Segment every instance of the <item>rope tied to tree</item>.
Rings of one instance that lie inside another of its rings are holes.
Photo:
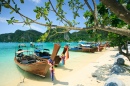
[[[68,34],[66,33],[64,33],[64,39],[68,41],[70,38]]]

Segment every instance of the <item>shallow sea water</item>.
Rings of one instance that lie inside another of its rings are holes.
[[[26,78],[37,80],[40,80],[41,78],[41,77],[31,74],[22,70],[14,63],[15,51],[18,50],[18,45],[21,43],[0,43],[0,86],[3,86],[7,84],[12,82],[17,79],[22,80],[24,75],[25,77],[26,75]],[[37,46],[37,44],[39,45],[43,45],[43,49],[44,48],[50,49],[50,53],[52,53],[53,49],[53,47],[54,43],[35,43]],[[69,58],[70,56],[69,60],[76,58],[74,57],[79,57],[81,53],[69,52]],[[60,43],[61,47],[58,53],[58,55],[62,55],[61,54],[63,50],[63,47],[68,43]],[[28,47],[23,48],[25,49],[34,51],[34,48],[29,47],[30,45],[30,43],[23,43]],[[70,43],[70,46],[73,47],[77,45],[77,43],[73,42],[75,43]],[[47,77],[51,77],[48,75],[47,73]]]

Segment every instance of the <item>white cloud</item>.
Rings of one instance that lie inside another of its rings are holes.
[[[25,29],[31,29],[41,32],[45,32],[47,30],[45,28],[41,28],[36,25],[32,24],[30,26],[26,25],[22,26],[24,25],[21,23],[20,24],[18,23],[14,24],[17,25],[27,28]]]
[[[36,30],[41,32],[45,32],[47,30],[45,28],[41,28],[36,25],[31,25],[31,29]],[[30,27],[29,26],[29,28],[30,28]]]
[[[41,2],[41,0],[32,0],[32,2],[37,3],[37,4]]]
[[[32,29],[42,32],[45,32],[47,30],[45,28],[41,28],[36,25],[32,24],[31,24],[31,28],[30,27],[30,26],[26,25],[23,26],[23,23],[14,23],[13,26],[17,26],[15,25],[19,26],[24,27],[27,29]],[[7,23],[6,19],[7,21],[8,19],[9,18],[1,17],[0,17],[0,23]],[[12,24],[11,23],[11,25],[12,25]]]
[[[0,18],[0,22],[3,23],[7,23],[6,19],[7,20],[11,20],[9,18],[1,17]],[[12,25],[17,25],[22,26],[24,24],[20,23],[15,23]]]
[[[0,22],[5,23],[7,23],[7,21],[5,21],[9,19],[2,17],[0,17]]]

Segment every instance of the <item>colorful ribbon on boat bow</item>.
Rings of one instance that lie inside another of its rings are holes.
[[[65,61],[69,58],[69,52],[68,49],[70,48],[66,45],[64,48],[63,52],[61,56],[62,64],[65,65]]]
[[[49,58],[48,63],[50,66],[51,78],[53,82],[54,79],[54,62],[51,58],[50,60]]]
[[[62,64],[65,65],[65,55],[63,53],[61,56]]]

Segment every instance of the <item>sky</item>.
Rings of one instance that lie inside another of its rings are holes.
[[[0,34],[10,33],[14,33],[15,31],[19,29],[20,30],[24,30],[24,31],[26,30],[33,29],[43,33],[46,32],[47,28],[45,26],[41,26],[36,24],[31,24],[31,28],[28,26],[23,26],[23,24],[20,24],[16,23],[12,25],[11,23],[9,26],[6,20],[8,20],[12,17],[16,17],[14,18],[18,20],[22,20],[22,19],[18,14],[14,13],[10,14],[11,10],[10,10],[6,8],[2,7],[2,9],[0,15]],[[20,0],[14,0],[18,5],[18,6],[20,9],[20,13],[21,13],[30,18],[35,19],[36,19],[36,13],[33,12],[33,10],[34,10],[36,6],[40,6],[38,7],[44,6],[44,2],[49,0],[24,0],[24,4],[22,4],[21,5]],[[80,17],[75,20],[81,23],[75,27],[85,27],[84,22],[86,21],[83,17],[83,13],[87,10],[88,10],[87,6],[83,7],[86,9],[84,10],[80,10],[79,13]],[[50,12],[49,17],[51,21],[52,21],[54,25],[58,25],[62,26],[63,24],[60,22],[56,20],[56,15],[54,13]],[[65,12],[67,12],[66,18],[70,20],[71,22],[73,19],[73,17],[72,12],[71,12],[69,7],[65,4],[64,8],[63,6]],[[41,17],[39,21],[38,19],[38,22],[46,24],[44,23],[46,23],[44,19],[42,18]],[[56,5],[56,0],[51,0],[54,6]],[[99,4],[99,0],[95,0],[97,4],[98,2]],[[90,5],[92,5],[92,4],[91,0],[88,1],[90,1]],[[84,3],[83,1],[85,0],[79,0],[82,1]],[[66,2],[69,0],[65,0]],[[71,32],[73,32],[72,30]]]

